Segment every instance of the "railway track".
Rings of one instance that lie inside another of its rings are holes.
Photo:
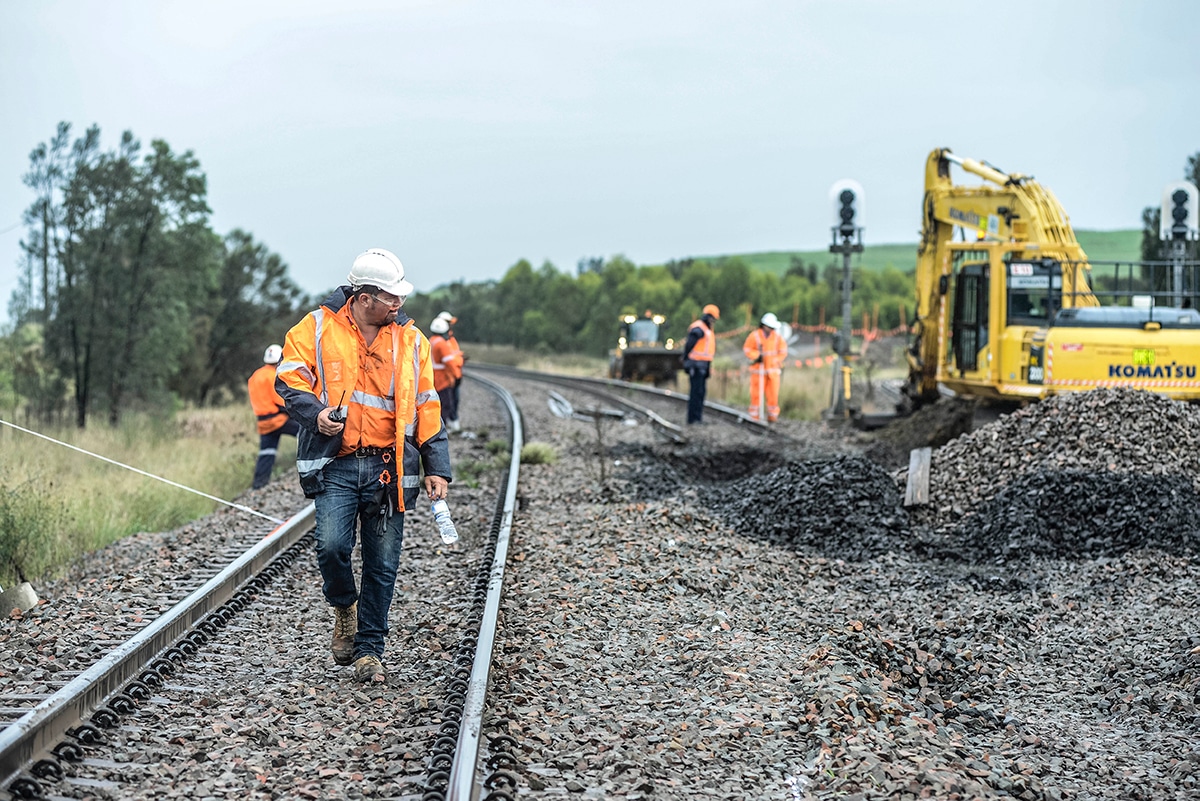
[[[260,773],[263,797],[352,797],[355,786],[422,799],[473,798],[486,785],[488,793],[503,792],[504,738],[490,737],[481,724],[515,498],[522,434],[519,413],[504,389],[482,377],[476,383],[496,396],[495,428],[508,430],[508,469],[493,472],[491,486],[454,492],[463,548],[428,549],[429,521],[416,511],[406,523],[406,541],[426,539],[404,579],[423,586],[392,609],[409,642],[388,647],[407,651],[389,663],[393,677],[383,689],[361,687],[329,663],[327,610],[312,577],[318,576],[312,542],[313,508],[307,503],[273,531],[226,514],[213,524],[223,539],[219,547],[186,548],[167,566],[164,580],[152,580],[135,563],[105,586],[150,582],[149,592],[111,597],[110,615],[82,616],[68,625],[92,624],[68,649],[46,614],[31,613],[21,637],[8,637],[3,644],[18,666],[0,673],[0,705],[8,719],[0,735],[0,768],[4,798],[206,798],[223,784],[211,774],[231,750],[277,751],[261,761],[248,753],[230,759]],[[280,762],[305,758],[285,743],[363,720],[387,733],[385,750],[401,756],[395,760],[357,759],[335,752],[322,754],[310,780],[305,774],[275,786],[266,777]],[[397,691],[397,685],[419,676],[416,695]],[[38,667],[22,671],[22,658]],[[433,635],[420,649],[421,634]]]
[[[678,418],[680,409],[685,409],[689,397],[684,393],[621,380],[539,372],[504,366],[471,364],[472,371],[571,388],[585,393],[647,421],[662,437],[678,444],[687,443],[687,436],[683,427],[667,419],[667,415]],[[711,418],[728,424],[743,425],[758,433],[779,436],[784,436],[764,422],[754,419],[747,413],[713,401],[705,401],[705,409]],[[599,410],[592,408],[593,413]]]

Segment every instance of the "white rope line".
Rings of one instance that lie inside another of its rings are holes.
[[[61,441],[2,419],[0,419],[0,424],[40,438],[139,474],[187,491],[236,509],[265,519],[277,524],[284,524],[285,520],[279,519],[242,505],[230,502],[153,474]]]

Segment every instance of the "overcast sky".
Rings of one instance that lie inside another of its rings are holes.
[[[1182,178],[1186,159],[1200,148],[1200,1],[1016,0],[992,4],[865,0],[685,2],[366,1],[1,2],[0,21],[0,320],[17,281],[22,212],[34,199],[21,182],[30,151],[66,120],[79,132],[96,122],[106,151],[129,129],[144,143],[161,137],[177,152],[193,150],[207,175],[213,228],[222,234],[240,226],[285,259],[297,284],[314,293],[342,281],[354,256],[366,247],[387,247],[399,254],[419,291],[453,280],[497,279],[519,258],[573,272],[580,257],[623,254],[641,265],[690,256],[825,247],[833,214],[828,190],[837,179],[854,178],[865,187],[865,242],[916,242],[925,157],[934,146],[1034,176],[1059,197],[1077,229],[1139,228],[1142,207],[1158,204],[1164,184]]]

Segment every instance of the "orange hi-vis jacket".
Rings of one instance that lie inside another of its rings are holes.
[[[269,434],[277,430],[287,423],[288,417],[283,399],[275,389],[276,365],[264,364],[253,373],[247,383],[250,403],[257,419],[257,432],[261,435]]]
[[[743,351],[747,359],[751,361],[751,373],[755,375],[764,370],[771,374],[778,374],[787,357],[787,344],[783,337],[776,331],[768,330],[764,335],[764,329],[760,325],[750,333],[744,342]],[[761,356],[763,360],[757,364],[752,363]]]
[[[689,330],[699,327],[704,335],[699,339],[685,358],[690,360],[712,362],[715,356],[715,335],[712,329],[702,320],[698,320],[689,325]]]
[[[455,385],[462,374],[463,360],[461,351],[454,340],[441,335],[433,335],[429,340],[431,348],[431,356],[434,373],[434,381],[435,389],[441,391]]]
[[[402,491],[396,501],[399,512],[414,506],[419,491],[421,472],[451,480],[448,440],[441,421],[441,404],[434,386],[429,341],[401,311],[396,321],[382,328],[369,348],[349,313],[350,287],[340,287],[287,333],[275,385],[287,404],[288,413],[301,424],[297,446],[297,467],[306,497],[313,498],[323,490],[322,470],[335,458],[361,446],[396,447],[397,485]],[[316,418],[326,407],[341,404],[349,408],[341,436],[324,436],[317,431]]]

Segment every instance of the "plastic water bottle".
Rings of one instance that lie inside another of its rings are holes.
[[[435,500],[430,507],[438,526],[441,538],[444,544],[451,544],[457,541],[458,534],[447,504],[445,500]]]

